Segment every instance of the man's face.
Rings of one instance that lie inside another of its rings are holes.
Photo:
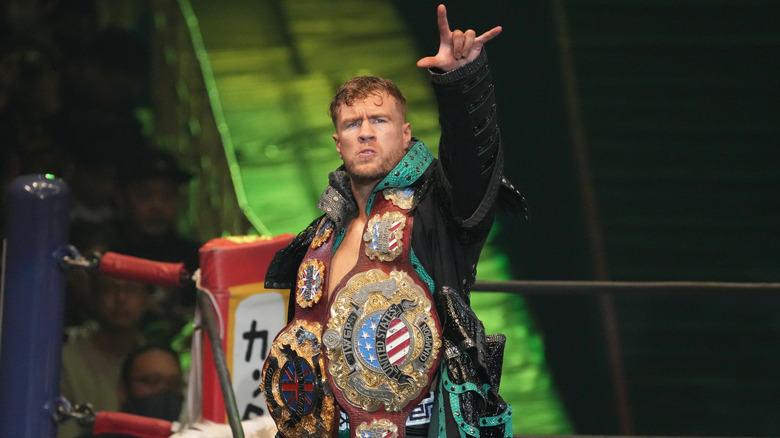
[[[182,388],[182,372],[180,366],[174,357],[165,351],[157,350],[151,350],[143,353],[135,358],[131,371],[128,398],[140,399],[154,395],[167,390],[172,390],[176,392],[180,392]]]
[[[177,184],[171,180],[161,177],[153,177],[151,178],[141,179],[130,184],[126,191],[128,212],[130,221],[135,225],[137,229],[147,236],[154,237],[161,237],[175,228],[178,215],[180,195]]]
[[[98,275],[94,286],[96,294],[93,302],[98,319],[104,329],[118,332],[138,329],[141,320],[150,306],[151,298],[148,288],[145,284],[133,281],[116,279],[103,275]]]
[[[395,167],[405,154],[411,137],[410,124],[405,122],[404,114],[395,99],[385,92],[374,94],[363,100],[356,100],[351,106],[343,105],[339,108],[336,124],[336,132],[333,136],[339,154],[345,165],[353,184],[365,185],[378,183]]]

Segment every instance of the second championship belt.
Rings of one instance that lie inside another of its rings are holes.
[[[363,236],[357,264],[334,290],[329,305],[327,327],[323,335],[326,354],[326,371],[329,384],[342,410],[349,415],[351,437],[404,437],[406,420],[413,409],[427,393],[441,354],[441,329],[430,292],[411,264],[411,245],[412,217],[406,214],[412,207],[413,191],[409,189],[387,189],[377,195]]]
[[[314,238],[299,268],[295,290],[295,311],[293,320],[275,337],[263,368],[262,387],[270,413],[276,423],[281,436],[288,438],[306,438],[335,437],[338,432],[338,408],[326,380],[322,345],[321,341],[327,306],[327,276],[326,267],[329,263],[333,244],[333,222],[324,217],[320,222]]]

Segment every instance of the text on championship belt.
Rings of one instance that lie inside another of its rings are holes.
[[[382,406],[389,412],[398,412],[419,394],[427,386],[429,372],[441,347],[440,333],[430,315],[432,304],[423,289],[405,272],[393,270],[389,275],[377,269],[354,275],[345,286],[337,292],[331,307],[330,319],[323,340],[329,360],[329,369],[334,383],[348,402],[367,411],[372,412]]]

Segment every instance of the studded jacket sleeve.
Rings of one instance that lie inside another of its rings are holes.
[[[503,152],[500,132],[497,119],[494,88],[485,50],[473,61],[451,72],[430,71],[430,78],[433,84],[439,108],[441,135],[439,150],[439,161],[449,189],[455,195],[451,197],[451,211],[456,221],[466,228],[479,224],[493,209],[502,185],[503,165]]]

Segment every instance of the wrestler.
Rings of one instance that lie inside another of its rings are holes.
[[[440,116],[441,134],[438,160],[412,133],[406,118],[406,100],[398,88],[386,78],[355,77],[340,87],[329,107],[336,133],[332,135],[343,165],[329,175],[329,184],[317,205],[324,213],[273,258],[266,277],[266,288],[291,288],[291,323],[278,335],[264,368],[263,384],[270,410],[283,436],[335,436],[336,410],[347,412],[352,436],[511,436],[511,409],[498,394],[505,337],[487,334],[469,306],[469,293],[476,276],[476,266],[499,204],[515,214],[525,215],[525,201],[503,175],[503,149],[497,121],[494,86],[483,46],[503,30],[498,26],[478,36],[473,30],[450,30],[445,6],[437,9],[440,44],[437,55],[420,59],[417,67],[426,68],[436,96]]]

